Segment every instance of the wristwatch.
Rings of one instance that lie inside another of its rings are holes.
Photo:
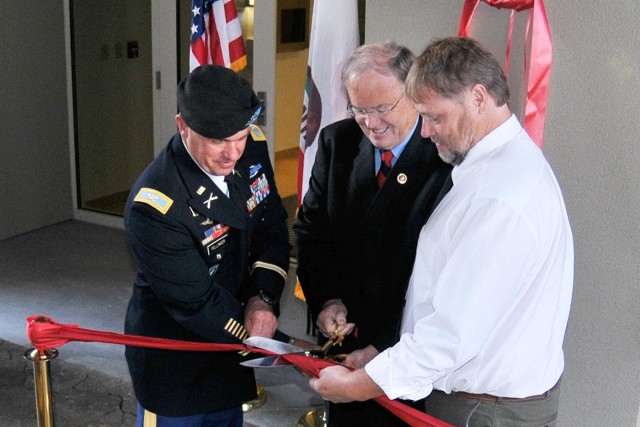
[[[270,306],[273,307],[277,304],[278,300],[278,297],[269,292],[264,290],[260,290],[258,296],[259,294],[260,299]]]

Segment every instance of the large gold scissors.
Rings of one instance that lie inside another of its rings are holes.
[[[331,356],[327,355],[330,350],[336,345],[341,346],[344,339],[345,335],[338,334],[339,325],[336,323],[331,337],[324,343],[320,349],[316,351],[320,357],[327,359],[331,359],[337,362],[341,362],[349,355],[343,354]]]
[[[336,345],[341,345],[345,335],[338,334],[339,325],[336,324],[331,337],[318,349],[306,349],[264,337],[252,337],[248,338],[243,342],[247,345],[267,350],[278,354],[276,355],[263,357],[242,362],[241,365],[254,368],[259,367],[277,367],[291,365],[278,355],[284,354],[301,354],[310,357],[325,359],[331,360],[340,363],[349,355],[343,354],[328,356],[328,352]]]

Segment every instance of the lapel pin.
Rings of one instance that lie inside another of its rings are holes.
[[[397,182],[402,185],[406,183],[408,179],[407,175],[403,173],[400,173],[397,177]]]

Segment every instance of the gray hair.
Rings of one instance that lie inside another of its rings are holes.
[[[354,82],[364,73],[368,71],[374,71],[380,74],[390,76],[395,76],[400,82],[404,83],[412,63],[415,57],[411,50],[392,41],[388,41],[383,43],[369,44],[363,45],[356,49],[345,63],[342,70],[341,78],[345,88]]]

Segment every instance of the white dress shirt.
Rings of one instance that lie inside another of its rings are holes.
[[[551,169],[539,148],[532,142],[515,117],[512,117],[476,144],[452,173],[454,186],[441,202],[421,231],[414,267],[407,294],[400,342],[381,353],[365,367],[367,373],[384,391],[389,398],[421,399],[435,389],[448,393],[455,391],[519,398],[540,394],[551,388],[559,379],[564,368],[563,341],[570,308],[573,282],[574,258],[572,234],[560,189]]]

